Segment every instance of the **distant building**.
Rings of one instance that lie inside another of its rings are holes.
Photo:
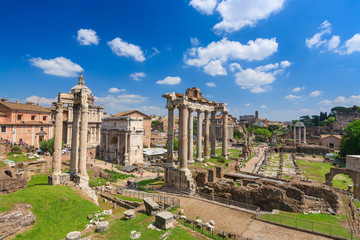
[[[321,145],[328,147],[332,149],[334,149],[338,150],[340,148],[341,142],[342,137],[339,135],[321,135],[320,137]]]
[[[359,112],[357,107],[354,107],[350,108],[338,109],[334,110],[336,114],[335,119],[335,120],[332,125],[332,129],[335,131],[339,132],[343,132],[343,131],[348,125],[350,123],[356,120],[360,119],[360,112]]]
[[[35,104],[31,102],[28,102],[24,104],[16,102],[17,103],[9,102],[5,99],[0,99],[0,138],[5,139],[14,143],[18,144],[22,144],[38,148],[41,141],[50,139],[53,135],[53,129],[51,121],[51,113],[50,109]]]
[[[129,110],[131,111],[126,111],[115,114],[110,117],[138,117],[143,119],[143,126],[145,133],[143,137],[143,143],[146,147],[150,147],[151,141],[151,117],[137,110]]]
[[[117,114],[104,118],[102,124],[101,134],[100,151],[100,158],[107,160],[112,161],[116,160],[119,164],[125,165],[130,165],[138,163],[143,163],[143,137],[144,135],[143,118],[139,117],[116,116]]]
[[[242,124],[249,124],[251,126],[259,119],[259,115],[258,111],[255,111],[255,115],[247,115],[239,116],[239,122]]]

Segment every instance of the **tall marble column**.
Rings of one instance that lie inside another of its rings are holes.
[[[212,111],[214,112],[211,112],[211,157],[216,157],[216,132],[215,119],[216,111]]]
[[[205,159],[209,159],[210,157],[209,149],[210,141],[209,136],[210,138],[209,127],[209,111],[205,111],[205,126],[204,124],[205,129],[204,146],[204,157]]]
[[[79,164],[79,171],[78,171],[81,178],[88,179],[86,168],[87,142],[87,138],[88,118],[88,109],[87,96],[82,98],[82,103],[81,116],[80,137],[80,143]]]
[[[228,113],[229,112],[225,111],[223,113],[222,111],[223,119],[223,126],[222,147],[222,156],[225,158],[227,158],[228,150],[227,152],[228,138]]]
[[[188,133],[187,127],[188,128],[187,124],[188,122],[188,115],[187,106],[183,105],[179,106],[180,124],[179,122],[180,134],[179,141],[181,142],[179,150],[179,155],[180,169],[184,170],[187,169],[187,165],[188,147],[187,143],[188,139],[187,133]]]
[[[167,141],[167,157],[166,162],[169,163],[173,163],[174,159],[173,160],[174,144],[174,107],[168,107],[168,124]]]
[[[197,149],[196,154],[197,152],[196,161],[199,162],[203,161],[202,154],[202,123],[203,121],[202,112],[201,110],[197,110],[197,144]]]
[[[296,144],[297,141],[296,136],[296,126],[294,126],[294,143]]]
[[[304,144],[306,144],[306,127],[304,127],[304,133],[303,131],[304,137]]]
[[[81,110],[81,105],[74,105],[73,110],[73,116],[72,131],[72,135],[71,154],[71,160],[70,169],[69,171],[71,175],[72,176],[76,175],[78,170],[79,148],[79,129]]]
[[[299,144],[303,143],[301,141],[301,127],[299,127],[298,131],[299,129]]]
[[[193,110],[194,109],[190,108],[188,110],[189,115],[188,120],[188,162],[190,163],[194,162],[193,149]]]
[[[128,133],[129,132],[125,131],[125,142],[124,157],[124,163],[126,165],[124,166],[129,165],[129,161],[128,146],[129,148],[128,141],[128,137],[129,139]]]
[[[63,103],[57,103],[55,104],[56,110],[55,122],[54,137],[54,149],[52,167],[53,175],[59,175],[61,172],[61,157],[62,153],[61,152],[62,144],[63,124]],[[53,184],[60,184],[55,182],[54,182]]]

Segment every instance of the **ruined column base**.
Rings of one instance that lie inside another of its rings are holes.
[[[196,190],[196,184],[189,169],[178,169],[171,166],[169,167],[165,166],[165,186],[166,186],[174,188],[188,192],[190,195],[194,195]]]
[[[196,160],[194,161],[199,162],[203,162],[204,159],[202,158],[196,158]]]
[[[218,157],[217,156],[216,154],[213,154],[209,157],[214,158]]]
[[[64,185],[68,182],[70,182],[70,174],[68,173],[64,173],[54,174],[54,173],[48,176],[48,184],[51,185]]]

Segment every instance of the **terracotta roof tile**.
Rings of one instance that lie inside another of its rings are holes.
[[[0,104],[1,104],[7,108],[11,109],[12,110],[16,110],[33,111],[46,112],[50,112],[50,110],[51,109],[36,105],[24,104],[18,103],[6,102],[2,102],[1,100]]]

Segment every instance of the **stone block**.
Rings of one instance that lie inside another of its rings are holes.
[[[96,224],[96,232],[102,232],[108,230],[109,226],[109,222],[107,221],[103,221]]]
[[[124,212],[125,219],[130,219],[130,220],[135,218],[135,211],[132,209],[128,210]]]
[[[210,225],[215,226],[215,221],[214,220],[210,220],[209,223]]]
[[[75,231],[68,233],[66,237],[66,240],[80,240],[81,238],[81,233],[78,231]]]
[[[90,220],[94,217],[93,214],[89,214],[87,217],[88,220]]]
[[[146,210],[146,214],[150,215],[154,215],[160,211],[160,207],[154,200],[149,197],[143,199]]]
[[[166,230],[171,228],[172,226],[173,228],[173,220],[174,218],[172,213],[167,211],[163,211],[155,215],[155,224],[158,228]]]

